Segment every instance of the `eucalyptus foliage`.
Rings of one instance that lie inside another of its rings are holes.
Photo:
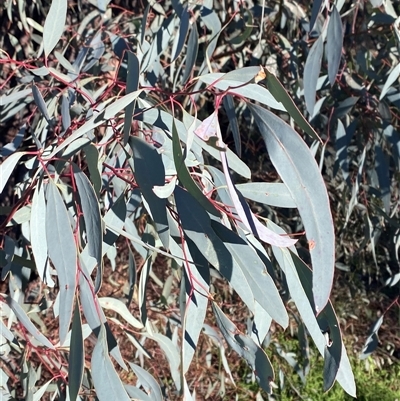
[[[343,235],[356,210],[362,211],[369,227],[371,249],[378,264],[375,248],[385,224],[391,230],[390,240],[396,255],[399,244],[398,210],[399,138],[391,115],[398,104],[398,63],[381,70],[370,48],[361,55],[365,63],[353,69],[355,61],[342,58],[344,35],[360,6],[369,19],[368,28],[393,26],[386,50],[398,62],[398,19],[391,1],[362,4],[338,0],[333,3],[316,1],[304,8],[293,1],[264,2],[260,5],[218,2],[149,2],[145,10],[122,10],[109,1],[94,0],[70,5],[67,0],[6,2],[3,12],[11,22],[15,17],[30,37],[24,48],[11,31],[8,38],[14,53],[3,51],[0,55],[2,64],[9,63],[11,87],[0,96],[2,123],[28,112],[13,141],[3,146],[0,184],[4,199],[15,199],[2,209],[2,279],[7,281],[9,295],[1,294],[2,359],[23,353],[21,379],[25,399],[39,400],[46,391],[53,399],[67,395],[70,399],[129,400],[196,399],[196,391],[187,380],[200,336],[207,336],[218,345],[226,375],[232,379],[222,340],[248,364],[261,388],[271,395],[276,377],[264,347],[272,322],[286,329],[289,323],[289,298],[295,305],[300,332],[311,337],[324,359],[323,382],[325,392],[337,381],[349,395],[356,396],[355,383],[337,317],[329,299],[335,270],[335,231],[327,185],[341,173],[344,202],[336,212],[346,216],[337,235]],[[105,255],[114,266],[122,239],[129,249],[129,281],[125,299],[101,296]],[[255,181],[245,161],[243,143],[256,136],[263,139],[269,160],[279,177],[275,182]],[[177,304],[174,313],[154,312],[147,299],[149,280],[160,255],[173,273],[159,288],[167,308]],[[247,331],[236,326],[212,283],[222,278],[246,306],[248,318]],[[156,342],[168,361],[172,383],[168,386],[144,369],[148,339]],[[365,116],[350,111],[364,101],[375,122],[366,136],[352,140]],[[26,304],[23,299],[32,274],[40,277],[40,304]],[[136,354],[126,360],[112,327],[118,327],[136,349]],[[42,333],[43,319],[51,313],[58,319],[58,333]],[[279,210],[300,216],[298,232],[290,231]],[[16,397],[16,390],[7,383],[9,370],[1,370],[3,397]],[[252,201],[266,206],[269,218],[255,214]],[[137,384],[124,383],[120,371],[133,371]],[[370,194],[372,209],[359,202],[361,190]],[[219,331],[205,322],[206,313],[213,315]],[[44,383],[40,372],[51,368],[53,377]],[[30,355],[39,354],[40,366],[32,366]],[[88,349],[87,338],[94,338],[94,349]],[[229,132],[234,138],[233,150],[228,146]],[[370,77],[375,82],[364,86],[363,77]],[[141,267],[136,264],[134,255],[141,255]]]

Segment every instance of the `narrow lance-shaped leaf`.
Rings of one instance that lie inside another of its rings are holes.
[[[221,273],[246,304],[252,312],[254,310],[254,298],[250,287],[243,273],[222,241],[215,233],[211,226],[211,219],[207,213],[190,193],[177,186],[174,193],[178,212],[185,235],[193,242],[205,259]]]
[[[258,106],[249,105],[252,113],[264,139],[271,160],[280,176],[290,192],[292,197],[296,203],[305,228],[309,246],[313,268],[313,291],[315,303],[318,312],[322,310],[328,301],[332,285],[334,271],[335,253],[335,241],[333,223],[327,191],[318,166],[310,150],[300,136],[287,124],[272,113]]]
[[[101,286],[103,269],[102,250],[102,232],[103,234],[100,210],[98,201],[92,185],[86,175],[73,163],[73,170],[82,208],[85,225],[89,254],[96,259],[98,270],[95,285],[95,292],[97,293]]]
[[[112,400],[125,401],[130,401],[130,397],[128,396],[108,354],[106,331],[104,325],[101,325],[100,331],[95,348],[94,348],[91,362],[92,370],[92,376],[97,397],[101,401],[108,401]]]
[[[107,107],[103,111],[96,115],[86,122],[78,129],[71,134],[68,138],[54,149],[48,157],[50,159],[77,139],[81,137],[96,127],[102,124],[109,119],[114,117],[129,104],[135,100],[140,94],[143,90],[139,90],[132,93],[127,94],[114,102]]]
[[[286,281],[290,292],[291,297],[295,303],[301,317],[307,328],[321,355],[325,356],[325,350],[327,342],[315,315],[314,303],[311,285],[303,287],[304,281],[301,281],[294,262],[292,258],[293,254],[286,248],[282,248],[272,247],[273,252],[275,257],[285,274]],[[344,346],[342,343],[342,353],[340,366],[337,375],[337,380],[346,392],[355,398],[356,392],[355,384],[350,363]],[[272,229],[279,233],[285,232],[273,223],[268,220],[268,226]],[[295,251],[294,247],[291,251]],[[327,305],[331,305],[329,302]]]
[[[139,366],[129,362],[129,364],[135,374],[138,378],[141,384],[151,396],[152,401],[162,401],[164,398],[162,394],[161,389],[159,385],[152,375],[144,369]]]
[[[328,70],[329,80],[332,86],[334,85],[339,67],[342,53],[343,37],[343,30],[341,18],[339,13],[335,5],[333,5],[332,8],[327,31],[327,43],[326,47],[328,63]]]
[[[180,54],[183,48],[186,38],[189,27],[190,13],[188,12],[188,8],[186,7],[183,11],[181,17],[180,15],[180,19],[178,41],[175,53],[171,61],[173,61],[172,62],[176,60]]]
[[[32,199],[31,218],[30,222],[31,240],[32,252],[34,256],[36,268],[40,277],[48,286],[53,287],[55,282],[52,280],[48,266],[48,253],[47,240],[43,233],[46,232],[46,207],[44,189],[43,183],[39,183],[36,188]]]
[[[49,256],[57,272],[59,282],[60,294],[59,318],[60,322],[60,343],[62,344],[66,337],[71,319],[75,292],[76,288],[77,256],[75,241],[66,207],[62,198],[54,182],[50,181],[47,188],[46,230],[46,234],[48,247]]]
[[[47,58],[51,52],[54,48],[61,37],[64,31],[64,27],[66,19],[67,9],[67,0],[52,0],[50,8],[46,18],[43,30],[43,41],[44,51]]]
[[[196,62],[199,44],[198,46],[198,33],[196,23],[191,25],[187,48],[186,63],[184,72],[181,81],[182,85],[186,84],[186,83],[190,76],[194,66]]]
[[[319,136],[300,112],[294,102],[278,79],[273,74],[269,72],[267,68],[264,68],[264,72],[266,76],[268,89],[277,101],[282,103],[289,115],[293,118],[300,128],[314,139],[319,140],[317,141],[322,142]]]
[[[145,199],[149,206],[152,217],[156,226],[157,232],[165,248],[169,249],[169,232],[166,208],[166,199],[162,199],[156,196],[153,190],[153,186],[163,186],[165,183],[165,171],[163,162],[161,156],[154,147],[138,137],[131,137],[128,141],[133,153],[134,165],[134,175],[136,180]]]
[[[38,341],[50,349],[55,350],[55,349],[52,343],[36,328],[20,305],[15,300],[8,296],[7,298],[7,302],[9,306],[12,310],[19,321],[30,334]]]
[[[244,358],[254,373],[260,385],[269,395],[273,392],[270,384],[274,379],[274,373],[273,368],[267,356],[261,347],[258,346],[251,337],[240,332],[236,326],[225,315],[214,301],[212,305],[218,326],[227,342],[240,356]]]
[[[139,77],[139,61],[135,54],[131,51],[127,51],[128,61],[127,81],[126,92],[127,94],[135,91],[138,89]],[[125,146],[128,142],[131,128],[133,111],[135,107],[135,101],[127,106],[125,110],[124,125],[124,144]]]
[[[70,355],[68,363],[68,379],[69,397],[71,401],[76,401],[82,382],[84,365],[84,347],[82,329],[82,322],[80,313],[78,300],[76,300],[74,313],[72,321],[70,348]]]
[[[22,156],[26,154],[26,152],[16,152],[7,157],[5,161],[1,164],[0,169],[0,193],[2,193],[6,185],[9,178],[14,171],[15,167]]]
[[[274,320],[284,328],[288,327],[288,316],[280,295],[273,280],[268,273],[264,264],[255,251],[251,248],[249,244],[222,224],[212,220],[212,226],[217,235],[223,240],[224,244],[238,264],[250,285],[254,298],[268,313]]]
[[[323,36],[321,35],[314,43],[310,50],[309,54],[308,54],[304,69],[304,94],[306,105],[307,110],[310,115],[313,115],[314,107],[315,103],[317,82],[320,74],[322,57],[323,51]]]
[[[184,160],[179,138],[174,121],[173,123],[172,131],[173,139],[173,150],[175,167],[177,172],[178,177],[181,182],[185,187],[197,200],[204,208],[206,210],[217,217],[221,216],[217,210],[210,201],[203,193],[193,180],[188,170]]]

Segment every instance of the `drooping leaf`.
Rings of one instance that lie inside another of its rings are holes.
[[[231,130],[233,134],[235,145],[236,151],[239,157],[241,157],[241,140],[238,121],[237,120],[235,111],[235,107],[232,96],[230,95],[226,95],[223,99],[223,104],[228,117]]]
[[[143,325],[135,318],[133,316],[126,306],[123,302],[115,298],[109,297],[102,297],[98,299],[98,301],[102,308],[108,309],[116,312],[129,323],[133,327],[137,329],[142,329]]]
[[[70,354],[68,364],[68,381],[69,397],[71,401],[76,401],[82,383],[85,358],[82,328],[82,322],[80,313],[78,300],[76,300],[74,313],[72,323],[70,346]]]
[[[48,348],[55,350],[53,345],[34,325],[29,318],[21,306],[15,300],[8,296],[7,299],[7,303],[12,310],[19,321],[24,327],[35,339]]]
[[[139,90],[132,93],[126,95],[120,98],[112,103],[101,112],[97,115],[94,116],[87,121],[64,141],[53,150],[48,157],[50,159],[73,142],[96,127],[102,124],[109,119],[114,117],[122,110],[139,96],[142,91],[143,90]]]
[[[180,54],[183,48],[186,38],[189,27],[190,13],[188,12],[188,8],[186,7],[182,12],[180,16],[179,32],[178,37],[178,41],[174,56],[173,56],[171,62],[175,61]]]
[[[54,286],[54,282],[51,277],[48,262],[48,249],[46,235],[42,235],[46,230],[46,208],[44,188],[43,183],[37,185],[32,198],[32,204],[30,224],[31,240],[32,252],[34,256],[37,271],[43,282],[45,282],[48,286],[52,287]]]
[[[379,346],[378,332],[383,322],[384,316],[385,315],[381,315],[371,328],[370,333],[366,341],[361,353],[359,357],[360,357],[361,360],[365,359]]]
[[[210,275],[208,262],[194,244],[189,240],[187,240],[187,246],[186,255],[189,256],[188,263],[184,263],[185,295],[185,312],[183,318],[184,339],[182,345],[182,371],[184,376],[187,372],[196,350],[199,337],[203,327],[204,320],[206,316],[208,301],[208,295],[210,280]],[[195,263],[190,263],[190,255]]]
[[[309,26],[310,32],[314,29],[313,28],[315,23],[320,12],[322,3],[323,3],[323,0],[317,0],[313,1],[311,18],[310,19],[310,28]]]
[[[178,186],[176,186],[174,194],[178,212],[185,235],[192,241],[199,251],[209,263],[221,273],[246,304],[250,310],[254,311],[254,299],[249,285],[243,273],[230,253],[223,243],[215,233],[211,226],[211,221],[209,216],[206,212],[192,195]]]
[[[198,33],[196,23],[191,25],[191,27],[187,47],[186,63],[184,72],[182,76],[181,85],[185,85],[191,74],[194,66],[196,62],[198,51],[199,46],[198,43]]]
[[[102,248],[102,232],[103,234],[100,210],[98,201],[92,185],[86,175],[81,171],[77,165],[72,164],[75,180],[79,195],[84,218],[89,255],[96,259],[98,271],[96,276],[95,291],[97,293],[101,286],[103,269]]]
[[[139,60],[133,52],[129,51],[127,52],[128,58],[128,64],[127,79],[126,94],[131,93],[138,90],[140,69],[139,64]],[[135,101],[127,106],[125,110],[124,129],[124,144],[125,146],[128,142],[131,128],[133,111],[135,108]]]
[[[251,182],[250,183],[240,184],[236,184],[236,187],[243,196],[248,199],[261,203],[273,206],[281,207],[286,208],[295,208],[296,204],[293,199],[285,184],[281,183],[252,182]]]
[[[217,210],[210,201],[203,193],[194,181],[191,176],[186,166],[181,147],[178,134],[176,128],[175,124],[173,124],[172,132],[173,138],[173,145],[174,161],[178,177],[183,186],[189,191],[204,208],[206,210],[217,217],[221,216]]]
[[[101,177],[99,169],[99,152],[96,146],[89,142],[83,149],[86,155],[86,160],[90,176],[90,180],[92,184],[95,191],[97,198],[99,195],[101,190],[102,184]]]
[[[391,87],[396,80],[398,80],[398,79],[400,75],[400,63],[396,65],[390,73],[385,83],[380,96],[378,100],[382,100],[388,92]]]
[[[162,199],[156,196],[153,190],[153,186],[163,186],[165,182],[165,171],[161,156],[154,147],[137,137],[130,137],[129,144],[133,152],[134,166],[134,174],[143,196],[148,204],[159,236],[165,248],[169,249],[169,233],[167,216],[166,211],[166,199]]]
[[[259,384],[268,394],[272,394],[272,389],[270,383],[274,381],[274,373],[273,368],[268,358],[263,349],[254,342],[252,338],[245,334],[241,333],[238,329],[225,315],[214,301],[212,305],[218,326],[227,342],[239,355],[245,359],[255,375]]]
[[[328,301],[333,279],[335,256],[335,240],[332,216],[326,188],[318,166],[308,147],[297,133],[288,125],[272,113],[258,106],[251,105],[250,108],[266,144],[269,155],[278,173],[287,187],[293,199],[296,203],[306,231],[313,268],[313,291],[317,312],[321,311]]]
[[[317,83],[319,76],[321,68],[321,64],[323,52],[323,37],[321,34],[318,39],[314,43],[309,52],[304,68],[304,94],[306,105],[307,110],[310,115],[313,115],[313,113],[316,97],[316,91]]]
[[[43,43],[45,55],[47,58],[56,45],[64,32],[64,27],[66,19],[67,9],[67,0],[52,0],[51,4],[50,9],[46,17],[43,32]]]
[[[49,256],[57,272],[60,291],[60,300],[59,315],[60,327],[59,332],[60,343],[62,344],[66,337],[71,319],[75,292],[76,288],[77,254],[75,242],[67,210],[61,195],[53,181],[49,181],[47,188],[46,229],[46,234]]]
[[[329,80],[332,87],[335,82],[340,63],[342,53],[343,37],[343,30],[341,18],[339,13],[335,5],[332,5],[330,17],[327,32],[327,45],[326,45],[328,64],[328,70]]]
[[[312,137],[312,138],[321,142],[320,138],[316,132],[300,112],[292,99],[289,95],[286,90],[277,78],[264,67],[264,72],[266,76],[267,82],[267,86],[269,90],[276,100],[281,103],[289,114],[295,121],[302,130]]]
[[[171,375],[175,385],[179,392],[181,388],[181,377],[179,368],[180,364],[180,357],[178,347],[173,343],[171,339],[159,333],[155,333],[148,337],[157,342],[160,347],[164,353],[168,361],[170,368]]]
[[[91,362],[92,372],[92,377],[97,397],[101,401],[108,401],[112,400],[125,401],[130,401],[130,397],[128,396],[108,354],[106,330],[102,324],[96,345],[94,348]]]
[[[294,301],[302,319],[307,328],[321,355],[325,356],[325,349],[327,342],[315,315],[314,300],[312,293],[312,289],[311,285],[304,288],[299,276],[296,266],[292,258],[293,254],[287,248],[278,248],[273,246],[272,249],[277,262],[284,272],[286,280],[290,293],[291,297]],[[341,357],[341,361],[339,369],[337,373],[337,381],[349,395],[355,397],[356,393],[356,388],[354,378],[349,360],[344,345],[342,345]],[[284,231],[269,220],[268,225],[278,233],[282,233]],[[305,263],[297,259],[301,265]],[[293,247],[292,252],[296,250]],[[327,305],[331,305],[329,302]]]
[[[23,156],[27,153],[25,152],[17,152],[12,154],[8,157],[6,159],[1,165],[0,172],[0,193],[2,193],[6,185],[9,178],[14,171],[15,167],[21,158]]]
[[[156,401],[163,401],[164,398],[162,394],[161,389],[159,385],[152,375],[142,368],[141,367],[130,362],[129,364],[131,368],[135,374],[138,378],[141,384],[145,389],[147,393],[151,395],[151,400]]]
[[[288,327],[288,316],[284,305],[275,284],[266,269],[266,267],[255,251],[241,238],[222,224],[212,220],[212,227],[229,251],[243,272],[250,286],[254,298],[268,313],[274,320],[284,328]]]

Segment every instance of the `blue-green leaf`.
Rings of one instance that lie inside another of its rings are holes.
[[[129,144],[133,151],[134,167],[134,174],[137,182],[144,197],[150,208],[151,214],[156,226],[158,234],[165,248],[169,249],[169,232],[166,208],[166,199],[162,199],[156,196],[153,190],[153,186],[163,186],[165,183],[165,171],[163,162],[161,156],[154,147],[137,137],[130,137]]]
[[[85,225],[89,255],[95,258],[97,263],[98,271],[96,276],[95,291],[97,293],[101,286],[103,269],[102,250],[102,239],[103,233],[100,210],[98,201],[92,185],[86,175],[73,163],[73,170],[82,208]]]
[[[263,137],[271,160],[290,193],[297,206],[305,228],[309,246],[313,268],[313,291],[317,312],[321,311],[328,301],[332,285],[335,259],[335,240],[332,216],[326,188],[318,166],[310,150],[300,136],[288,125],[272,113],[258,106],[251,105],[250,108]]]
[[[92,376],[97,397],[101,401],[108,401],[112,400],[125,401],[130,401],[130,397],[128,396],[108,354],[106,330],[102,324],[96,345],[94,349],[91,362],[92,370]]]
[[[254,298],[252,294],[251,289],[243,273],[222,241],[215,233],[211,226],[211,221],[208,214],[191,194],[177,186],[174,193],[178,212],[185,235],[192,241],[204,258],[226,278],[233,288],[247,305],[251,311],[254,311]]]
[[[274,371],[268,357],[262,348],[256,344],[252,338],[240,332],[236,326],[229,320],[215,302],[213,302],[212,307],[219,327],[226,341],[239,355],[245,359],[255,375],[259,384],[269,395],[273,392],[270,384],[274,379]]]
[[[47,58],[51,52],[57,44],[63,33],[66,19],[67,9],[67,0],[52,0],[50,8],[46,18],[43,30],[43,43],[45,55]]]
[[[46,207],[43,183],[39,183],[36,188],[32,200],[31,217],[30,222],[31,240],[32,252],[34,256],[36,268],[40,277],[48,286],[53,287],[55,282],[52,280],[48,266],[48,249],[46,236],[42,234],[46,231]]]
[[[15,300],[8,296],[7,298],[7,302],[9,306],[12,310],[19,321],[30,334],[38,341],[50,349],[55,350],[55,349],[52,343],[36,328],[20,305]]]
[[[127,83],[126,88],[126,94],[131,93],[138,90],[140,69],[139,68],[139,61],[135,54],[131,51],[127,51],[128,59]],[[124,125],[124,144],[125,146],[128,142],[131,128],[133,111],[135,107],[135,102],[132,102],[127,106],[125,110]]]
[[[53,181],[49,181],[47,188],[46,228],[46,233],[49,256],[57,272],[59,282],[60,294],[60,300],[59,313],[60,327],[59,332],[60,342],[62,345],[66,337],[71,319],[75,292],[76,288],[77,254],[74,236],[70,223],[67,210],[61,195]]]
[[[163,401],[164,398],[162,394],[161,389],[159,385],[152,375],[142,368],[141,367],[130,362],[129,364],[135,374],[138,378],[141,384],[147,392],[147,393],[151,395],[151,400],[156,401]]]
[[[236,184],[236,187],[243,196],[244,197],[253,201],[269,205],[274,206],[285,208],[295,208],[296,204],[293,199],[290,193],[285,184],[281,183],[252,182],[251,182],[250,183],[240,184]]]
[[[343,30],[341,18],[339,13],[335,5],[333,3],[327,31],[327,43],[326,47],[328,63],[328,70],[329,80],[332,86],[334,85],[339,67],[342,54],[343,36]]]
[[[317,82],[320,74],[322,57],[323,53],[323,36],[321,35],[314,43],[309,52],[304,68],[304,94],[306,105],[307,110],[310,115],[313,115],[316,93]]]
[[[71,401],[75,401],[76,400],[82,383],[84,366],[84,355],[85,357],[82,329],[82,324],[78,300],[76,300],[74,313],[72,323],[70,346],[70,355],[68,363],[68,379],[69,397]]]

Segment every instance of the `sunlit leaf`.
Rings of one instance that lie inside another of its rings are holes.
[[[89,255],[96,259],[98,271],[96,277],[95,292],[98,292],[101,286],[103,269],[102,250],[102,227],[100,210],[98,201],[92,185],[86,175],[73,163],[73,169],[75,180],[79,195],[84,218]]]
[[[306,231],[313,268],[313,291],[317,312],[321,311],[328,301],[333,281],[335,254],[335,240],[333,224],[329,201],[326,188],[318,166],[310,150],[302,139],[290,126],[270,112],[258,106],[252,105],[250,108],[266,144],[269,155],[278,173],[287,187],[293,199],[296,203]]]
[[[8,295],[7,299],[7,303],[12,310],[19,321],[24,327],[35,339],[48,348],[55,350],[53,344],[41,333],[39,329],[36,328],[20,305]]]
[[[159,385],[152,375],[145,370],[139,366],[129,362],[131,368],[138,378],[141,384],[150,395],[151,393],[151,399],[155,401],[162,401],[164,398],[162,394],[161,389]]]
[[[328,63],[328,70],[329,80],[332,86],[334,85],[339,67],[342,54],[343,36],[343,30],[341,18],[339,13],[335,5],[333,5],[331,11],[327,32],[327,43],[326,47]]]
[[[133,152],[134,166],[134,174],[137,182],[144,197],[150,208],[152,216],[156,226],[157,232],[166,249],[169,249],[169,232],[166,211],[166,200],[157,197],[153,191],[153,186],[163,186],[165,183],[165,171],[161,156],[154,147],[137,137],[130,137],[129,144]]]
[[[67,0],[52,0],[51,4],[50,9],[46,17],[43,32],[43,40],[44,50],[47,58],[56,45],[64,32],[64,27],[66,19],[67,9]]]
[[[73,304],[76,287],[77,255],[75,241],[66,207],[62,198],[54,182],[50,181],[47,187],[46,230],[46,234],[49,256],[57,272],[60,291],[60,304],[59,315],[60,327],[59,331],[60,343],[63,343],[67,335],[72,314]]]
[[[318,39],[315,41],[310,50],[304,67],[304,94],[306,105],[307,110],[311,116],[313,113],[315,103],[317,82],[320,74],[322,57],[323,53],[323,37],[321,34]]]
[[[102,324],[96,345],[94,348],[91,362],[92,372],[92,377],[97,397],[101,401],[108,401],[112,400],[125,401],[130,401],[130,397],[128,396],[108,354],[108,351],[105,327]]]

